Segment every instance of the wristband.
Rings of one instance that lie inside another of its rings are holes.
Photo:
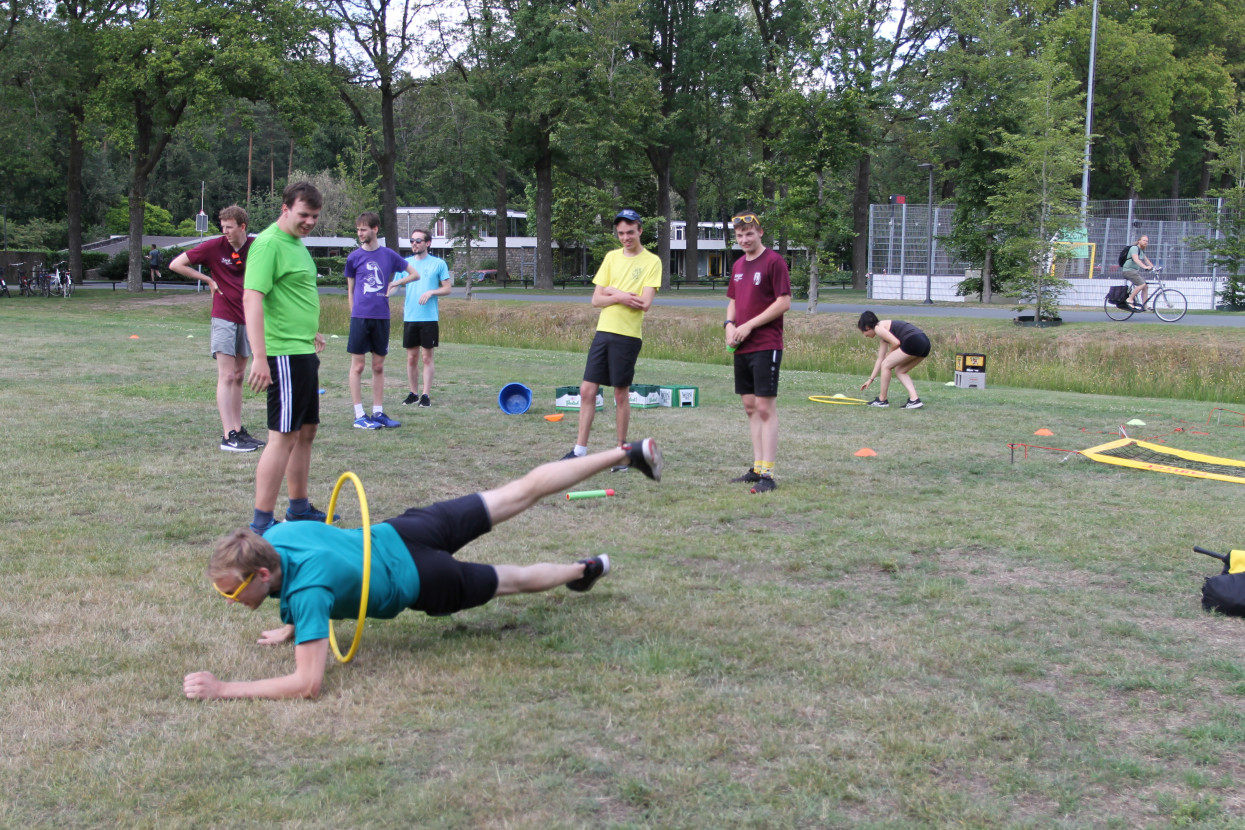
[[[734,320],[727,319],[723,324],[723,328],[724,328],[728,325],[734,325]]]

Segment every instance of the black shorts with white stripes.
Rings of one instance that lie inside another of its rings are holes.
[[[268,361],[272,382],[267,391],[268,430],[287,433],[298,431],[304,424],[319,424],[318,355],[312,354],[281,356],[268,356]]]

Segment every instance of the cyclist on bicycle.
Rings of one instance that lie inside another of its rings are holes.
[[[1122,274],[1124,278],[1129,280],[1134,286],[1128,297],[1127,301],[1134,311],[1143,311],[1148,295],[1148,287],[1143,272],[1153,271],[1154,267],[1152,263],[1145,255],[1145,250],[1148,245],[1148,236],[1142,234],[1134,245],[1130,247],[1127,258],[1122,268]],[[1136,297],[1140,292],[1141,298],[1140,305],[1136,301]]]

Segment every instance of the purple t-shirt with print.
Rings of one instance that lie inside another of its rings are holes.
[[[390,308],[386,292],[395,272],[405,272],[407,268],[406,260],[388,247],[382,246],[371,252],[359,247],[348,255],[344,272],[347,279],[354,281],[352,317],[370,319],[390,319]]]

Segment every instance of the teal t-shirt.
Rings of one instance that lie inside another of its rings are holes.
[[[295,626],[294,642],[298,644],[329,637],[329,619],[358,619],[362,587],[363,555],[363,529],[342,529],[319,522],[282,522],[264,535],[281,556],[280,619]],[[392,525],[382,522],[371,527],[371,567],[367,617],[387,619],[394,617],[417,601],[420,586],[418,572],[408,548]]]
[[[1134,245],[1129,248],[1128,257],[1122,267],[1122,270],[1140,271],[1140,267],[1133,258],[1136,257],[1140,258],[1140,250],[1139,246]]]
[[[442,281],[451,279],[444,259],[428,254],[422,260],[414,256],[405,258],[417,271],[419,278],[405,285],[404,321],[417,322],[439,321],[438,296],[430,297],[427,303],[420,305],[418,300],[425,292],[440,288]]]
[[[264,293],[264,322],[265,346],[269,356],[310,354],[315,352],[314,339],[319,327],[320,305],[314,260],[302,240],[284,232],[274,223],[259,234],[252,242],[246,264],[244,288]]]

